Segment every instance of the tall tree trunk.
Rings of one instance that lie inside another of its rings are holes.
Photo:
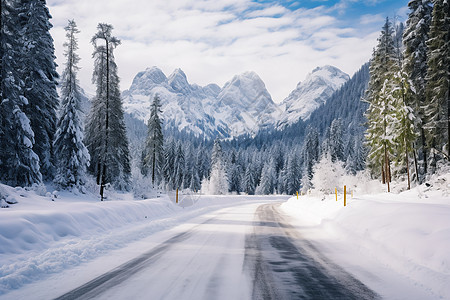
[[[390,191],[390,171],[388,157],[387,149],[386,144],[384,148],[385,155],[384,159],[385,163],[385,174],[386,180],[388,191],[389,193]]]
[[[420,183],[423,183],[425,180],[425,176],[427,175],[428,169],[428,161],[427,149],[425,132],[422,124],[421,133],[421,137],[423,156],[423,161],[424,171],[423,178],[421,178]]]
[[[405,144],[405,151],[406,167],[407,172],[408,186],[408,190],[410,190],[410,179],[409,164],[409,160],[407,147],[407,143],[406,139],[404,140]]]
[[[419,177],[420,176],[419,174],[417,158],[416,150],[413,150],[413,154],[415,170],[416,174],[416,180],[420,185],[421,181]]]
[[[156,149],[153,149],[153,153],[152,166],[152,185],[154,188],[155,182],[155,177],[156,161]]]

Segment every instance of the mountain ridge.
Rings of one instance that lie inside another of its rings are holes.
[[[306,78],[303,82],[299,82],[295,90],[279,104],[275,104],[263,81],[258,74],[252,71],[247,71],[234,76],[221,87],[213,83],[203,86],[189,83],[187,76],[182,69],[177,68],[167,77],[159,67],[154,66],[137,73],[129,89],[122,93],[125,111],[136,118],[147,122],[150,112],[150,105],[154,96],[158,94],[161,100],[165,129],[172,127],[190,132],[198,136],[205,136],[209,138],[220,137],[233,137],[245,134],[255,134],[262,128],[274,127],[279,128],[296,122],[301,118],[309,118],[310,114],[328,99],[326,99],[350,77],[336,67],[328,66],[315,68]]]

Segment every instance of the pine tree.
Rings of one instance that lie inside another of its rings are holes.
[[[174,179],[175,189],[182,189],[183,187],[183,183],[185,175],[185,154],[181,143],[179,143],[176,150],[174,165],[175,174],[174,175]]]
[[[166,187],[167,189],[172,190],[175,188],[175,143],[173,139],[172,139],[167,142],[167,143],[164,148],[164,176]]]
[[[408,189],[410,189],[410,160],[409,156],[413,151],[414,142],[417,138],[416,129],[414,126],[414,121],[415,117],[412,108],[406,104],[412,102],[408,100],[408,96],[412,94],[410,87],[408,78],[406,73],[401,71],[401,66],[399,66],[396,74],[394,74],[394,83],[397,87],[392,92],[392,96],[395,102],[396,109],[395,110],[393,125],[393,134],[396,145],[396,151],[397,155],[393,156],[396,163],[406,167],[407,178],[408,182]]]
[[[271,159],[265,163],[262,172],[260,184],[257,189],[258,190],[257,194],[261,194],[266,195],[273,194],[275,189],[276,179],[275,164],[273,159]]]
[[[407,99],[409,99],[407,105],[412,108],[415,119],[414,127],[419,131],[419,137],[415,142],[415,148],[418,153],[415,160],[419,160],[416,172],[417,173],[419,182],[423,182],[425,174],[427,173],[427,151],[425,133],[423,125],[424,121],[424,108],[427,104],[426,103],[425,91],[427,71],[427,54],[428,48],[426,42],[429,37],[429,32],[431,20],[432,8],[430,0],[413,0],[408,3],[410,11],[409,16],[406,22],[406,28],[403,37],[403,42],[405,46],[403,68],[407,75],[411,84],[411,89],[413,92],[408,95]]]
[[[347,173],[352,175],[356,175],[357,170],[356,147],[355,137],[351,136],[350,136],[347,142],[345,153],[347,158],[345,164],[345,169]]]
[[[218,139],[216,139],[212,150],[211,159],[211,172],[209,184],[209,190],[211,194],[227,194],[229,189],[228,182],[228,178],[226,170],[226,167],[220,142]]]
[[[61,86],[61,104],[60,117],[57,124],[57,131],[55,137],[54,145],[57,161],[57,171],[55,181],[58,185],[64,188],[69,187],[77,187],[83,185],[86,171],[90,158],[88,151],[83,142],[84,134],[82,127],[81,114],[82,116],[80,89],[77,78],[77,72],[79,68],[77,65],[80,59],[76,52],[78,48],[78,44],[76,36],[79,32],[75,22],[72,19],[65,28],[67,40],[64,44],[66,48],[65,54],[67,61],[62,75]]]
[[[356,171],[361,171],[365,169],[366,165],[366,160],[368,155],[368,151],[364,144],[365,138],[364,136],[358,136],[355,142],[355,167]]]
[[[396,59],[393,37],[393,30],[390,22],[387,17],[371,61],[370,70],[370,79],[365,100],[370,104],[366,114],[368,122],[368,127],[366,135],[367,143],[369,149],[368,162],[373,174],[381,174],[383,183],[387,183],[388,187],[389,192],[391,176],[390,163],[395,146],[392,139],[392,123],[394,120],[395,106],[393,100],[392,93],[396,87],[393,81],[395,70],[398,66]]]
[[[242,168],[240,164],[237,160],[236,153],[233,151],[231,155],[230,168],[229,175],[230,173],[229,180],[229,188],[231,192],[235,192],[239,194],[241,192]]]
[[[58,76],[56,69],[53,40],[49,32],[52,27],[49,21],[51,17],[44,0],[22,0],[20,12],[21,35],[24,42],[24,67],[22,75],[25,82],[24,95],[28,100],[25,111],[31,122],[31,127],[35,136],[35,141],[33,149],[39,157],[40,161],[40,170],[45,180],[52,180],[55,172],[54,159],[53,142],[56,129],[56,125],[57,117],[56,113],[59,103],[57,91],[56,89]]]
[[[0,22],[0,68],[0,85],[0,180],[5,183],[14,186],[28,186],[42,181],[42,176],[40,171],[38,155],[33,151],[34,135],[28,116],[24,113],[25,107],[29,104],[28,100],[24,95],[23,89],[24,83],[22,80],[23,62],[23,40],[17,37],[21,36],[20,28],[16,25],[20,23],[19,22],[17,3],[12,1],[1,1]]]
[[[199,177],[198,173],[196,169],[195,168],[192,172],[190,183],[189,189],[190,187],[191,191],[198,192],[201,188],[201,181]]]
[[[430,165],[432,173],[436,167],[436,162],[444,157],[449,159],[450,151],[450,66],[450,9],[448,0],[433,0],[433,7],[432,18],[430,28],[429,39],[427,42],[428,49],[427,62],[428,67],[427,72],[427,80],[426,93],[427,105],[425,113],[425,122],[424,127],[426,132],[428,148],[432,151],[430,159]]]
[[[251,164],[248,164],[245,171],[243,179],[242,187],[243,191],[249,195],[254,195],[257,183],[256,182],[255,174]]]
[[[294,151],[289,157],[286,167],[285,180],[284,178],[286,185],[286,193],[291,195],[296,193],[300,188],[301,182],[301,174],[300,163],[297,155]]]
[[[336,119],[332,121],[330,128],[330,136],[329,145],[330,149],[329,149],[331,157],[332,162],[340,161],[343,162],[345,158],[344,157],[343,133],[343,129],[342,120],[338,119]]]
[[[319,142],[318,133],[316,129],[308,126],[307,133],[304,143],[302,152],[303,170],[303,177],[302,186],[304,189],[306,184],[308,189],[311,187],[310,182],[313,176],[313,168],[314,164],[318,161],[320,152],[319,147]],[[292,190],[288,189],[287,193],[292,194]],[[300,177],[300,174],[297,176]]]
[[[161,181],[161,175],[163,167],[163,161],[164,157],[163,148],[164,138],[163,140],[162,126],[162,122],[159,116],[162,113],[160,99],[158,95],[155,95],[151,107],[150,117],[148,121],[148,131],[144,149],[142,155],[142,159],[141,170],[142,174],[147,176],[150,171],[153,186]]]
[[[119,87],[119,79],[117,73],[117,66],[114,59],[113,50],[120,44],[119,40],[111,35],[113,27],[111,25],[100,23],[98,26],[98,31],[93,37],[91,41],[94,46],[94,50],[95,66],[93,76],[93,81],[96,85],[96,95],[93,100],[91,110],[88,118],[86,134],[86,143],[91,155],[91,161],[90,172],[95,176],[100,187],[100,194],[103,200],[103,191],[106,184],[109,183],[113,184],[115,188],[123,190],[128,188],[131,171],[130,166],[128,144]]]

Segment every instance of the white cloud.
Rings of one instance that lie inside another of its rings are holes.
[[[365,14],[360,17],[360,24],[364,25],[376,23],[381,23],[385,20],[385,16],[384,16],[381,14],[377,14],[373,15],[369,14]]]
[[[99,21],[110,23],[115,27],[114,34],[123,41],[115,53],[121,79],[121,89],[128,89],[136,73],[150,66],[159,66],[167,75],[180,66],[185,72],[190,82],[205,85],[212,82],[222,85],[236,74],[249,70],[257,72],[264,81],[275,101],[282,101],[297,84],[316,66],[328,64],[335,65],[351,75],[370,57],[372,49],[376,42],[377,35],[360,36],[360,32],[351,28],[340,28],[338,20],[327,12],[325,8],[289,10],[277,4],[263,6],[248,0],[142,0],[124,1],[90,0],[66,1],[48,0],[48,5],[53,18],[54,27],[51,32],[54,37],[58,64],[62,66],[64,62],[62,45],[65,39],[63,27],[67,24],[67,19],[75,19],[81,32],[79,39],[81,62],[80,80],[83,88],[93,94],[94,88],[90,81],[93,67],[91,38]]]

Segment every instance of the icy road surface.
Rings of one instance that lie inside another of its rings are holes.
[[[258,204],[254,203],[223,209],[206,215],[202,221],[195,224],[188,229],[173,233],[172,237],[156,245],[149,245],[148,251],[68,292],[56,299],[375,299],[379,297],[359,281],[324,257],[311,243],[303,239],[277,210],[278,204]]]

